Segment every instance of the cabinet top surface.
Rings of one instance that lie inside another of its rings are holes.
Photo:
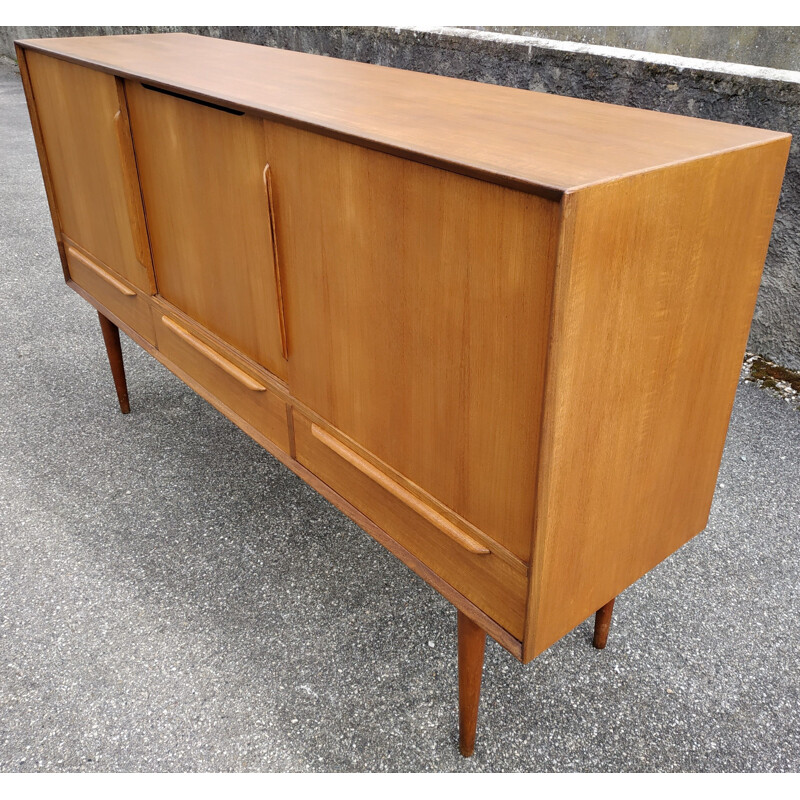
[[[555,196],[588,185],[726,151],[771,142],[789,134],[397,69],[187,34],[178,33],[26,40],[21,45],[119,74],[304,126],[323,130],[388,151],[414,154],[423,160],[461,168],[482,177]]]

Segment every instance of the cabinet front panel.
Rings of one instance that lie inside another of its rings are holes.
[[[168,359],[195,380],[214,397],[284,451],[290,452],[286,400],[272,389],[267,379],[206,338],[201,330],[154,304],[153,311],[158,349]]]
[[[281,328],[280,294],[273,255],[270,214],[264,174],[268,159],[261,121],[148,89],[137,83],[127,83],[127,88],[134,142],[147,214],[158,290],[163,297],[213,333],[281,378],[286,377]]]
[[[86,251],[139,288],[149,293],[153,287],[141,201],[132,154],[125,101],[113,76],[27,50],[26,58],[46,152],[62,231]]]
[[[295,410],[293,416],[297,460],[348,501],[389,535],[516,638],[521,640],[524,620],[527,582],[526,571],[522,565],[512,565],[484,547],[478,552],[444,532],[441,522],[425,513],[423,505],[404,498],[370,473],[355,466],[352,458],[342,457],[341,451],[347,452],[348,448],[330,444],[338,439],[317,428],[306,418]]]
[[[68,241],[65,241],[65,250],[71,280],[85,290],[140,335],[150,343],[155,343],[155,338],[150,307],[151,299],[140,294],[132,287],[115,277],[111,271]]]
[[[549,285],[555,251],[559,206],[547,200],[279,124],[266,122],[268,149],[273,156],[277,238],[284,282],[289,347],[289,381],[292,394],[354,441],[526,562],[529,558],[543,377],[549,316]]]

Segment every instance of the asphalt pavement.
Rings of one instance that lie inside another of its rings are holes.
[[[63,282],[19,76],[10,61],[0,68],[0,771],[798,771],[800,765],[800,414],[797,403],[749,383],[740,384],[708,529],[619,596],[607,650],[592,649],[590,619],[525,667],[492,641],[488,642],[475,757],[464,761],[457,751],[455,611],[443,598],[123,335],[132,412],[119,414],[95,312]]]

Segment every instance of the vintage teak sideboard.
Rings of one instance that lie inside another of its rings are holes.
[[[486,633],[526,663],[596,611],[595,645],[604,646],[614,597],[705,527],[789,148],[786,134],[182,34],[23,40],[17,51],[66,282],[98,310],[122,411],[129,410],[118,330],[123,331],[427,581],[458,609],[460,744],[465,756],[473,750]]]

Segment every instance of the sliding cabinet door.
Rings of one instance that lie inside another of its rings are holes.
[[[154,264],[159,294],[208,330],[279,377],[286,377],[279,281],[274,258],[268,190],[268,159],[262,121],[235,111],[207,104],[136,83],[126,84],[134,143],[148,220]]]
[[[286,287],[288,335],[291,346],[289,381],[291,393],[359,447],[392,470],[391,479],[444,505],[522,561],[528,560],[533,523],[534,493],[549,312],[549,295],[559,214],[557,203],[280,124],[269,124],[269,148],[275,155],[274,187],[280,250]]]
[[[123,84],[111,75],[27,50],[26,61],[48,161],[62,233],[99,262],[147,293],[154,290],[146,230],[131,141]]]

